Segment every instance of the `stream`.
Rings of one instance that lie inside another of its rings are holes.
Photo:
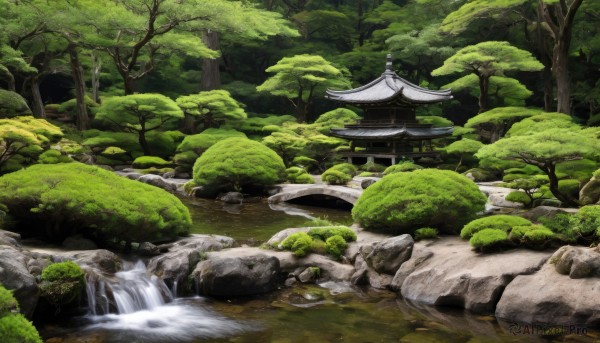
[[[148,275],[143,261],[124,262],[124,270],[110,276],[87,273],[93,277],[87,284],[88,304],[81,304],[88,309],[86,315],[48,324],[40,328],[43,338],[52,343],[135,343],[266,342],[292,343],[317,342],[428,342],[562,342],[566,341],[593,342],[594,337],[576,336],[543,337],[535,334],[514,334],[512,323],[502,322],[491,316],[477,316],[462,310],[421,306],[407,302],[391,292],[353,286],[347,283],[328,282],[316,285],[301,285],[281,289],[266,295],[229,299],[215,299],[200,297],[177,298],[158,277]],[[259,245],[277,232],[288,227],[303,226],[309,218],[318,217],[345,224],[352,223],[348,211],[292,205],[270,207],[264,200],[233,207],[220,202],[197,199],[183,199],[191,211],[195,225],[193,232],[218,234],[230,236],[242,243]]]

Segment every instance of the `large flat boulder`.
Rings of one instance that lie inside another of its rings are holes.
[[[431,305],[452,306],[460,307],[478,313],[492,313],[505,287],[518,275],[531,274],[539,270],[545,261],[550,257],[551,253],[525,250],[516,250],[493,254],[480,254],[473,251],[467,242],[454,237],[440,239],[426,245],[420,242],[414,245],[412,258],[403,264],[395,275],[391,285],[392,289],[400,290],[403,297],[407,299]]]
[[[232,297],[252,295],[266,293],[275,290],[280,272],[280,264],[277,258],[252,249],[237,248],[225,251],[209,253],[207,259],[198,263],[191,276],[196,284],[196,289],[200,294],[217,297]]]
[[[600,250],[596,248],[565,246],[556,251],[540,271],[532,275],[524,275],[516,277],[506,288],[496,308],[496,316],[524,323],[560,324],[570,323],[579,325],[596,326],[600,325],[600,275],[599,271],[600,263]]]

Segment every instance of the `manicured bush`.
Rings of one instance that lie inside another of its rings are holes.
[[[463,176],[452,171],[447,171],[432,169],[425,169],[411,172],[393,174],[386,176],[365,190],[356,203],[352,211],[353,219],[367,229],[409,233],[418,228],[425,227],[433,227],[445,232],[453,232],[474,218],[478,212],[483,211],[487,198],[472,181]]]
[[[282,247],[287,250],[291,250],[294,255],[298,257],[302,257],[310,253],[312,245],[312,239],[307,233],[303,232],[298,232],[288,236],[282,243]]]
[[[67,113],[72,117],[76,117],[76,112],[77,100],[74,98],[62,103],[56,108],[59,113]],[[85,96],[84,102],[86,107],[89,114],[95,113],[96,110],[100,105],[94,101],[91,97]]]
[[[47,300],[53,305],[58,307],[72,302],[79,297],[85,285],[84,276],[84,272],[78,265],[71,261],[56,263],[52,264],[42,270],[41,278],[42,282],[40,286],[40,295]]]
[[[325,241],[326,247],[326,252],[333,256],[337,259],[339,259],[342,255],[347,246],[346,240],[341,236],[337,235],[335,235],[330,237]]]
[[[0,89],[0,118],[12,118],[16,116],[25,115],[31,115],[32,113],[27,104],[26,100],[20,95],[18,93],[2,89]]]
[[[589,205],[583,207],[574,215],[570,217],[570,222],[573,232],[585,241],[597,241],[600,237],[600,205]]]
[[[210,128],[199,134],[186,136],[177,148],[178,152],[194,151],[198,156],[200,155],[209,148],[218,142],[233,137],[246,138],[245,134],[236,130],[216,128]]]
[[[69,156],[63,155],[62,155],[60,151],[52,149],[51,149],[42,153],[38,158],[38,163],[45,164],[68,163],[73,162],[73,161]]]
[[[578,180],[573,180],[569,179],[567,180],[559,180],[558,184],[558,188],[561,193],[573,199],[579,199],[580,183]]]
[[[121,132],[113,132],[93,130],[89,130],[84,133],[85,140],[81,144],[90,147],[94,153],[98,154],[107,148],[112,147],[118,147],[127,152],[131,156],[135,158],[144,155],[138,141],[138,135],[133,133]],[[174,154],[176,148],[176,144],[171,136],[163,132],[152,131],[145,135],[147,143],[154,155],[164,158],[168,158]]]
[[[19,309],[18,303],[10,291],[0,284],[0,333],[2,342],[13,343],[43,343],[36,329],[22,314],[18,313]]]
[[[594,171],[598,169],[598,164],[594,161],[587,159],[576,160],[563,162],[556,165],[556,173],[557,177],[561,179],[566,178],[577,180],[581,182],[587,182],[593,175]]]
[[[332,168],[331,168],[327,170],[321,175],[321,180],[326,183],[330,185],[345,185],[350,181],[352,180],[352,176],[343,172],[344,171],[336,170]]]
[[[134,160],[132,166],[139,169],[147,169],[152,167],[159,168],[165,168],[171,166],[171,163],[159,157],[155,156],[140,156]]]
[[[11,215],[17,222],[18,228],[32,230],[38,235],[45,234],[54,239],[60,240],[76,231],[90,235],[103,242],[139,242],[174,239],[178,234],[186,233],[191,224],[189,212],[179,199],[162,189],[118,176],[113,173],[100,168],[79,163],[35,165],[23,170],[0,177],[0,202],[8,208]]]
[[[387,167],[383,172],[383,174],[386,175],[403,172],[408,172],[424,168],[412,162],[406,161]]]
[[[317,170],[318,168],[318,162],[315,160],[311,158],[304,156],[298,156],[293,159],[292,164],[301,167],[309,172],[313,172]]]
[[[531,203],[531,199],[529,197],[525,192],[521,191],[511,191],[505,198],[505,200],[513,202],[521,203],[527,206]]]
[[[0,285],[0,316],[10,313],[19,313],[19,306],[18,302],[14,297],[11,291],[7,290],[7,289]]]
[[[315,182],[314,178],[309,174],[303,168],[297,167],[291,167],[287,169],[286,170],[286,177],[289,182],[295,184],[314,184]]]
[[[533,224],[528,220],[522,217],[507,215],[494,215],[471,221],[462,228],[460,235],[463,239],[469,239],[476,233],[484,229],[494,229],[501,230],[508,233],[514,226],[527,226]]]
[[[510,244],[507,233],[503,230],[497,229],[486,228],[474,234],[470,239],[470,244],[477,250],[483,252],[498,250],[507,246]]]
[[[385,171],[386,170],[386,166],[372,162],[368,162],[361,166],[360,166],[359,170],[364,171],[370,172],[381,173]]]
[[[439,231],[434,228],[420,228],[415,231],[414,236],[415,240],[417,241],[425,239],[432,239],[437,238],[438,232]]]
[[[328,169],[332,170],[336,170],[342,172],[351,176],[353,176],[357,173],[358,169],[357,167],[349,163],[341,163],[335,165]]]
[[[0,334],[2,334],[2,341],[8,343],[42,343],[42,340],[33,324],[20,314],[15,314],[13,315],[7,315],[0,317]]]
[[[230,138],[219,142],[209,148],[196,162],[193,169],[194,179],[198,185],[218,189],[222,191],[238,191],[273,185],[283,179],[285,174],[285,166],[281,158],[273,151],[260,143],[244,138]]]
[[[315,239],[319,239],[325,242],[329,238],[333,236],[339,236],[343,237],[345,241],[349,242],[354,241],[357,239],[356,233],[351,229],[345,226],[336,226],[334,227],[318,227],[312,228],[308,231],[308,235]]]
[[[362,172],[357,175],[359,177],[371,177],[379,175],[377,173],[367,172]]]

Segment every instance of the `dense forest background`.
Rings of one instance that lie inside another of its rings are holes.
[[[63,103],[73,98],[83,104],[85,96],[98,103],[108,96],[138,93],[161,93],[172,98],[201,91],[223,88],[246,107],[246,113],[293,114],[299,105],[290,94],[256,90],[273,74],[265,71],[283,58],[307,54],[320,56],[340,70],[353,86],[361,85],[375,78],[383,71],[386,53],[392,53],[396,72],[412,82],[433,89],[451,86],[454,91],[456,101],[424,109],[424,114],[444,115],[460,125],[481,110],[501,106],[531,106],[571,114],[583,122],[599,122],[600,100],[600,2],[590,0],[456,0],[256,0],[234,1],[221,0],[35,1],[0,0],[0,87],[21,93],[37,117],[45,117],[44,105]],[[484,53],[480,50],[468,52],[481,55],[476,64],[449,66],[445,72],[431,73],[462,49],[486,41],[507,42],[512,46],[529,52],[543,65],[538,68],[523,68],[508,61],[501,66],[486,67],[486,53],[501,55],[502,49]],[[323,98],[325,84],[319,84],[310,95],[303,94],[308,122],[337,105]],[[490,80],[485,91],[490,93],[483,108],[477,99],[481,92],[481,72]]]

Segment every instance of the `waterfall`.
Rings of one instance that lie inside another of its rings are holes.
[[[151,310],[163,305],[173,300],[173,295],[170,289],[166,286],[164,282],[154,275],[148,275],[146,267],[142,261],[138,261],[137,263],[126,266],[125,270],[118,272],[112,277],[107,277],[102,275],[95,270],[89,268],[86,274],[86,291],[88,300],[88,304],[91,314],[98,315],[106,314],[114,310],[119,314],[127,314],[137,312],[143,310]]]

